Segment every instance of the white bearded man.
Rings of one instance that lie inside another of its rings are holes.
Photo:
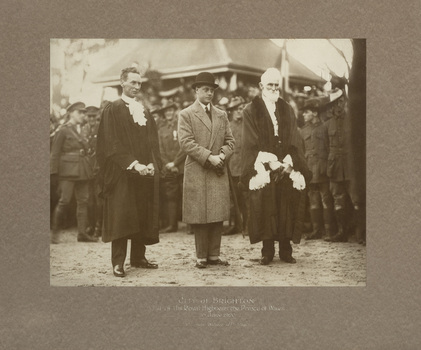
[[[263,245],[260,264],[267,265],[272,261],[275,254],[275,241],[279,241],[279,256],[281,260],[290,263],[297,263],[292,256],[292,247],[290,242],[299,243],[301,238],[305,209],[306,191],[304,181],[308,183],[312,176],[306,164],[304,156],[303,141],[298,130],[295,115],[292,107],[279,96],[279,91],[281,76],[279,70],[270,67],[262,76],[259,85],[263,96],[257,96],[247,105],[243,111],[242,171],[240,181],[242,187],[249,189],[249,203],[250,207],[249,228],[249,237],[252,244],[262,241]],[[261,186],[255,187],[256,182],[259,178],[257,162],[261,155],[268,155],[271,160],[264,165],[270,175],[270,181]],[[302,184],[296,186],[294,174],[300,176]],[[278,159],[278,166],[274,167],[273,159]]]

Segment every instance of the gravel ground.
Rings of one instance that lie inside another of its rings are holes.
[[[260,255],[261,244],[250,245],[248,238],[239,234],[222,237],[221,257],[231,262],[229,267],[213,266],[203,269],[195,269],[194,236],[186,234],[184,225],[177,233],[160,234],[160,244],[147,247],[147,259],[160,265],[154,270],[131,268],[127,257],[125,267],[127,275],[124,279],[113,277],[110,256],[110,243],[81,243],[76,240],[77,233],[75,228],[62,231],[60,244],[50,245],[50,283],[54,286],[366,286],[366,247],[354,242],[344,243],[329,243],[322,240],[302,241],[297,245],[293,245],[293,254],[298,264],[288,264],[279,260],[277,256],[269,266],[261,266],[258,262]]]

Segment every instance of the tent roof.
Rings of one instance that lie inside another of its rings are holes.
[[[268,39],[133,39],[129,41],[130,49],[119,55],[110,55],[109,62],[104,70],[97,75],[94,82],[106,85],[113,85],[118,83],[122,67],[129,67],[135,62],[140,62],[144,64],[149,64],[149,68],[158,71],[162,74],[162,79],[170,79],[194,76],[205,70],[213,73],[232,72],[241,73],[249,75],[260,76],[264,70],[270,67],[280,67],[280,58],[281,48]],[[294,76],[307,82],[326,82],[290,55],[290,80],[294,80]]]

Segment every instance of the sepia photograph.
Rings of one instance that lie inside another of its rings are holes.
[[[2,179],[1,238],[0,349],[131,349],[171,350],[340,349],[418,349],[421,342],[421,280],[419,276],[420,155],[419,90],[419,1],[368,2],[360,0],[344,2],[182,0],[177,2],[84,0],[62,1],[0,1],[2,16],[2,115],[0,119]]]
[[[366,286],[366,39],[81,39],[57,38],[50,40],[50,286]]]

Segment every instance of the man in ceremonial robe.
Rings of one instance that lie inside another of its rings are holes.
[[[279,241],[279,258],[288,263],[296,263],[296,259],[292,257],[292,247],[290,242],[299,243],[301,238],[305,208],[306,191],[294,188],[293,183],[289,175],[292,171],[299,171],[307,181],[312,177],[306,165],[303,150],[303,141],[298,130],[293,108],[279,96],[279,91],[281,76],[279,70],[270,67],[262,76],[259,84],[263,96],[257,96],[244,108],[243,115],[242,170],[240,181],[241,186],[248,188],[251,179],[257,174],[254,165],[259,152],[266,152],[276,155],[280,163],[289,154],[293,163],[293,167],[282,167],[272,172],[270,182],[263,188],[249,191],[250,216],[248,229],[251,244],[263,241],[261,264],[266,266],[272,261],[275,254],[274,242]]]
[[[159,242],[158,226],[159,192],[159,176],[161,165],[158,136],[155,122],[148,111],[136,98],[140,91],[141,76],[135,67],[122,69],[121,77],[122,95],[120,99],[107,105],[103,111],[98,133],[97,148],[97,159],[100,167],[99,180],[101,191],[101,195],[104,199],[103,225],[102,238],[104,242],[112,242],[112,258],[113,272],[116,277],[125,277],[124,265],[127,251],[127,240],[131,238],[130,266],[134,267],[151,268],[159,267],[145,259],[146,245],[151,245]]]

